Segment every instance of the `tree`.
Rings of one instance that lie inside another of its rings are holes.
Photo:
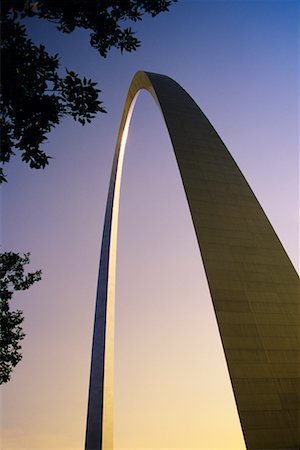
[[[15,150],[19,150],[23,161],[36,169],[45,168],[50,158],[41,147],[52,128],[60,122],[63,116],[70,116],[83,125],[93,119],[98,111],[106,112],[98,98],[100,90],[96,88],[96,83],[89,79],[80,79],[76,73],[66,69],[66,74],[60,76],[58,55],[50,56],[43,45],[37,46],[27,36],[26,26],[20,22],[25,18],[34,17],[56,23],[57,30],[69,34],[79,27],[90,31],[90,43],[104,58],[113,46],[121,51],[134,51],[141,45],[131,28],[125,25],[129,21],[137,22],[145,14],[149,14],[153,17],[162,12],[167,11],[171,3],[178,0],[53,0],[4,0],[2,6],[2,36],[1,47],[2,55],[1,86],[2,90],[1,103],[2,151],[0,160],[3,164],[8,163]],[[0,183],[7,181],[2,169],[0,169]]]
[[[66,69],[63,75],[60,70],[59,54],[49,55],[44,45],[36,46],[28,36],[24,19],[36,18],[53,22],[58,30],[64,33],[72,33],[76,27],[90,30],[90,44],[105,58],[111,48],[130,52],[138,49],[140,42],[127,22],[138,22],[146,13],[154,17],[162,12],[168,11],[168,7],[178,0],[3,0],[1,23],[2,29],[1,52],[2,59],[1,72],[1,147],[0,163],[7,164],[16,151],[21,151],[21,159],[35,169],[45,168],[49,163],[50,156],[45,153],[42,146],[52,128],[59,124],[63,116],[70,116],[82,125],[92,120],[98,112],[106,112],[99,98],[100,91],[91,79],[81,78],[74,71]],[[12,370],[22,358],[20,342],[25,336],[22,330],[23,314],[21,310],[11,311],[9,303],[14,290],[25,290],[41,278],[41,270],[24,276],[24,265],[29,264],[29,253],[22,256],[17,253],[7,252],[0,254],[1,286],[1,350],[0,383],[7,382],[10,378]],[[0,168],[0,183],[7,181],[2,168]]]
[[[12,370],[22,358],[20,341],[24,338],[25,334],[22,330],[21,324],[24,318],[21,310],[11,311],[9,303],[12,297],[14,291],[26,290],[37,281],[41,280],[41,270],[24,275],[24,266],[29,264],[29,253],[22,256],[19,253],[7,252],[0,255],[0,285],[1,297],[0,301],[1,315],[0,340],[1,355],[0,364],[0,384],[4,383],[10,380]]]

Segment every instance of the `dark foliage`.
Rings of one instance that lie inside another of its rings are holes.
[[[41,280],[41,271],[37,271],[32,273],[24,274],[24,266],[29,263],[29,253],[22,255],[12,252],[0,253],[0,288],[1,296],[0,300],[1,316],[0,339],[1,356],[0,363],[0,384],[4,383],[10,380],[12,370],[22,358],[21,347],[20,342],[25,336],[22,330],[21,324],[23,321],[23,314],[21,310],[11,311],[9,303],[12,297],[14,291],[26,290],[37,281]]]
[[[104,111],[98,99],[99,90],[95,88],[96,83],[86,79],[80,80],[74,72],[67,72],[65,77],[59,77],[58,72],[59,61],[57,55],[50,57],[43,46],[36,47],[26,35],[25,26],[12,19],[6,19],[3,24],[3,30],[2,55],[4,67],[2,74],[2,84],[3,88],[1,102],[2,113],[1,117],[2,125],[2,147],[1,160],[4,164],[9,161],[14,148],[21,150],[22,154],[22,160],[35,169],[44,168],[48,163],[49,158],[40,147],[47,138],[46,134],[57,124],[64,115],[70,115],[82,124],[92,119],[97,111]]]
[[[84,78],[80,79],[76,73],[66,70],[65,76],[59,76],[59,55],[50,56],[43,45],[37,46],[28,38],[25,25],[21,23],[23,18],[34,17],[47,20],[55,23],[59,31],[70,33],[77,27],[90,30],[90,43],[104,58],[112,47],[130,52],[136,50],[140,44],[130,27],[123,25],[129,21],[138,22],[146,12],[153,17],[168,9],[173,0],[58,0],[4,0],[2,4],[2,34],[1,49],[2,55],[1,86],[2,90],[1,105],[2,148],[0,162],[8,163],[15,149],[22,152],[22,160],[35,169],[45,168],[51,158],[40,148],[47,138],[47,134],[65,115],[71,116],[83,125],[92,119],[98,111],[106,112],[97,96],[100,91],[92,80]],[[0,183],[6,180],[2,169],[0,169]]]

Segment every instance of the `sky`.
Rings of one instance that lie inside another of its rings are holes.
[[[66,67],[98,82],[108,114],[99,114],[91,124],[83,127],[67,118],[51,133],[44,149],[53,158],[45,171],[35,171],[21,163],[17,156],[6,167],[8,182],[2,189],[2,243],[5,251],[31,252],[31,270],[43,269],[43,279],[28,291],[16,295],[11,306],[25,311],[23,358],[14,371],[11,381],[2,387],[1,411],[2,449],[83,449],[84,443],[93,320],[102,228],[112,160],[123,107],[130,81],[138,69],[168,75],[179,83],[193,98],[210,120],[238,164],[265,211],[295,267],[299,267],[298,181],[299,113],[299,2],[294,0],[181,0],[166,13],[143,21],[133,26],[142,42],[137,52],[122,55],[113,49],[105,60],[90,46],[87,34],[79,30],[70,35],[62,35],[50,24],[36,21],[30,23],[30,34],[36,43],[45,42],[49,53],[60,53],[62,70]],[[117,263],[115,386],[115,449],[148,450],[244,450],[245,446],[203,267],[182,185],[169,138],[160,112],[148,93],[141,92],[137,101],[128,136],[122,184]]]

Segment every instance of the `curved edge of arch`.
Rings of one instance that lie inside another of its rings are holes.
[[[300,335],[292,316],[299,313],[299,279],[276,234],[249,186],[221,139],[193,99],[172,79],[163,75],[140,71],[134,76],[128,92],[121,121],[113,163],[104,224],[99,271],[94,325],[85,450],[113,450],[113,377],[115,272],[119,200],[123,161],[127,134],[136,96],[140,90],[145,89],[151,94],[161,110],[169,132],[185,191],[206,273],[246,444],[248,449],[297,449],[300,442],[299,433],[296,429],[298,404],[295,399],[299,393],[299,372],[295,365],[299,352],[294,339]],[[297,357],[287,367],[285,354]],[[286,344],[285,352],[281,347],[278,332]],[[277,425],[280,421],[285,424],[279,431]],[[286,324],[282,325],[282,313]]]

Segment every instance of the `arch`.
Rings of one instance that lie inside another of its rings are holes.
[[[86,450],[113,450],[113,367],[114,345],[114,295],[119,198],[123,159],[131,114],[137,93],[145,88],[153,97],[162,112],[172,143],[190,210],[208,282],[247,449],[298,449],[300,443],[299,418],[299,278],[278,238],[250,187],[222,141],[204,114],[185,90],[169,77],[147,72],[137,72],[132,81],[125,104],[116,146],[108,195],[102,242],[96,304],[91,364],[86,439]]]

